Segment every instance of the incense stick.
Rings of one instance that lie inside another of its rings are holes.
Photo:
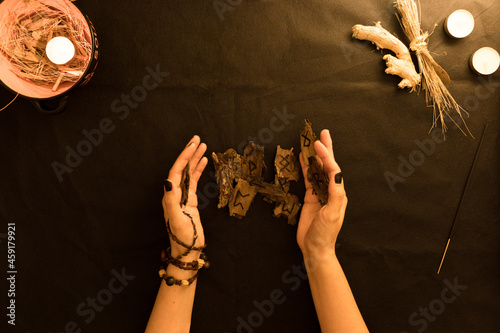
[[[445,248],[437,273],[439,275],[440,271],[446,255],[452,236],[459,214],[461,210],[463,200],[473,173],[476,163],[483,141],[486,131],[488,127],[488,124],[486,124],[482,134],[481,139],[476,152],[472,166],[469,173],[468,178],[466,182],[465,187],[460,200],[454,219],[451,228]]]

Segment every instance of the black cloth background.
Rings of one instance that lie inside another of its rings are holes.
[[[423,29],[428,30],[439,24],[430,38],[430,49],[453,80],[448,89],[471,116],[466,120],[475,140],[450,126],[446,142],[429,145],[432,108],[426,108],[424,91],[419,94],[397,89],[398,77],[384,74],[385,64],[375,46],[351,39],[351,26],[382,20],[384,27],[404,38],[390,1],[219,1],[232,8],[219,16],[212,1],[77,1],[79,8],[90,17],[98,33],[101,50],[99,67],[88,85],[72,94],[65,112],[51,117],[37,113],[28,100],[20,99],[0,114],[0,202],[2,270],[6,272],[7,222],[16,224],[16,327],[7,325],[6,313],[2,313],[2,332],[141,332],[145,328],[160,281],[157,274],[160,248],[169,243],[161,209],[162,181],[179,152],[194,134],[199,134],[209,147],[207,155],[238,146],[252,137],[266,148],[266,180],[274,179],[272,164],[277,144],[299,150],[299,134],[304,118],[310,119],[316,132],[328,127],[333,135],[336,158],[343,169],[349,202],[345,222],[338,240],[338,255],[370,332],[500,332],[498,317],[500,306],[499,141],[500,71],[489,77],[476,76],[469,68],[468,59],[476,49],[487,45],[499,50],[500,3],[493,0],[421,1]],[[320,332],[307,281],[300,278],[302,258],[295,239],[296,228],[272,216],[272,206],[257,197],[244,220],[230,218],[227,209],[218,210],[214,193],[213,166],[211,161],[199,184],[202,217],[212,268],[200,273],[193,315],[192,332],[236,332],[241,321],[255,325],[239,332]],[[65,164],[66,154],[86,139],[82,131],[96,129],[107,118],[110,131],[60,183],[52,166],[54,161]],[[435,274],[485,123],[489,126],[441,274]],[[442,29],[445,18],[460,7],[470,10],[476,18],[474,33],[462,40],[451,40]],[[159,85],[126,113],[121,94],[130,95],[148,73],[147,67],[164,72]],[[402,159],[419,164],[391,189],[384,173],[397,174]],[[256,304],[270,299],[274,289],[284,294],[269,316],[259,315]],[[14,94],[0,88],[0,103],[5,106]],[[94,311],[89,303],[98,296],[106,304]],[[418,142],[428,142],[429,154],[418,153]],[[303,183],[293,185],[292,192],[303,197]],[[127,274],[123,289],[114,275]],[[447,284],[467,286],[453,293]],[[274,118],[286,111],[285,123]],[[6,295],[2,295],[2,310],[6,312]]]

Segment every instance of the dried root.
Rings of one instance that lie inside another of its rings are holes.
[[[400,76],[403,80],[398,84],[399,88],[411,88],[412,92],[419,86],[421,79],[421,75],[417,73],[409,52],[408,48],[397,38],[381,26],[381,22],[377,22],[374,26],[355,25],[353,28],[353,37],[362,40],[368,40],[377,46],[377,49],[388,49],[394,52],[397,56],[386,55],[382,58],[386,61],[387,68],[385,72],[388,74]]]

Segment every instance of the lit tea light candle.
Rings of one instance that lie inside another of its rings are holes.
[[[75,48],[73,44],[69,39],[65,37],[60,36],[52,39],[47,43],[46,49],[46,53],[49,60],[53,63],[57,65],[61,65],[65,64],[71,60],[72,60],[75,54]]]
[[[475,52],[471,57],[470,63],[473,70],[477,73],[483,75],[488,75],[492,74],[497,71],[500,66],[500,54],[494,49],[490,47],[483,47]]]
[[[451,36],[455,38],[463,38],[469,35],[473,31],[474,27],[474,18],[472,14],[468,11],[463,9],[459,9],[452,13],[446,20],[444,25],[447,33]]]

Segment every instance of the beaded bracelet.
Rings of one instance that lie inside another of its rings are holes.
[[[167,231],[172,240],[181,246],[186,248],[186,252],[182,253],[175,258],[171,254],[171,248],[164,250],[162,249],[161,257],[162,261],[165,265],[160,268],[159,275],[165,282],[169,286],[177,285],[182,286],[190,286],[197,278],[199,273],[198,270],[202,268],[209,268],[210,264],[207,259],[207,255],[202,252],[206,245],[207,244],[197,247],[194,246],[198,237],[196,226],[194,221],[191,215],[183,211],[184,214],[190,219],[194,233],[192,245],[188,245],[178,239],[172,232],[170,226],[168,219],[167,222]],[[167,276],[166,272],[166,268],[170,263],[177,267],[184,270],[195,270],[197,271],[195,275],[188,279],[178,280],[171,276]],[[179,260],[188,255],[192,250],[201,252],[199,260],[194,260],[190,262],[186,262]]]
[[[180,286],[189,286],[197,279],[199,272],[195,272],[197,273],[192,277],[188,279],[178,280],[171,276],[167,276],[166,271],[164,270],[160,270],[160,276],[165,282],[167,286],[179,285]]]
[[[207,259],[206,254],[202,253],[200,255],[200,259],[189,262],[183,262],[179,260],[175,260],[173,257],[167,258],[165,262],[165,266],[161,266],[159,271],[159,275],[165,282],[169,286],[177,285],[182,286],[190,286],[197,278],[199,273],[199,269],[204,268],[208,269],[210,267],[210,263]],[[192,277],[188,279],[178,280],[171,276],[167,276],[166,272],[166,268],[170,263],[179,268],[186,270],[197,270],[196,274]],[[165,251],[166,250],[162,250],[162,258]],[[165,252],[169,253],[170,248]]]
[[[172,264],[180,269],[187,270],[197,270],[203,268],[209,268],[210,263],[207,261],[207,257],[205,253],[200,253],[200,257],[198,260],[194,260],[190,262],[186,262],[182,261],[177,258],[172,257],[171,253],[171,249],[170,247],[165,250],[162,249],[162,255],[161,253],[162,261],[165,265]]]

